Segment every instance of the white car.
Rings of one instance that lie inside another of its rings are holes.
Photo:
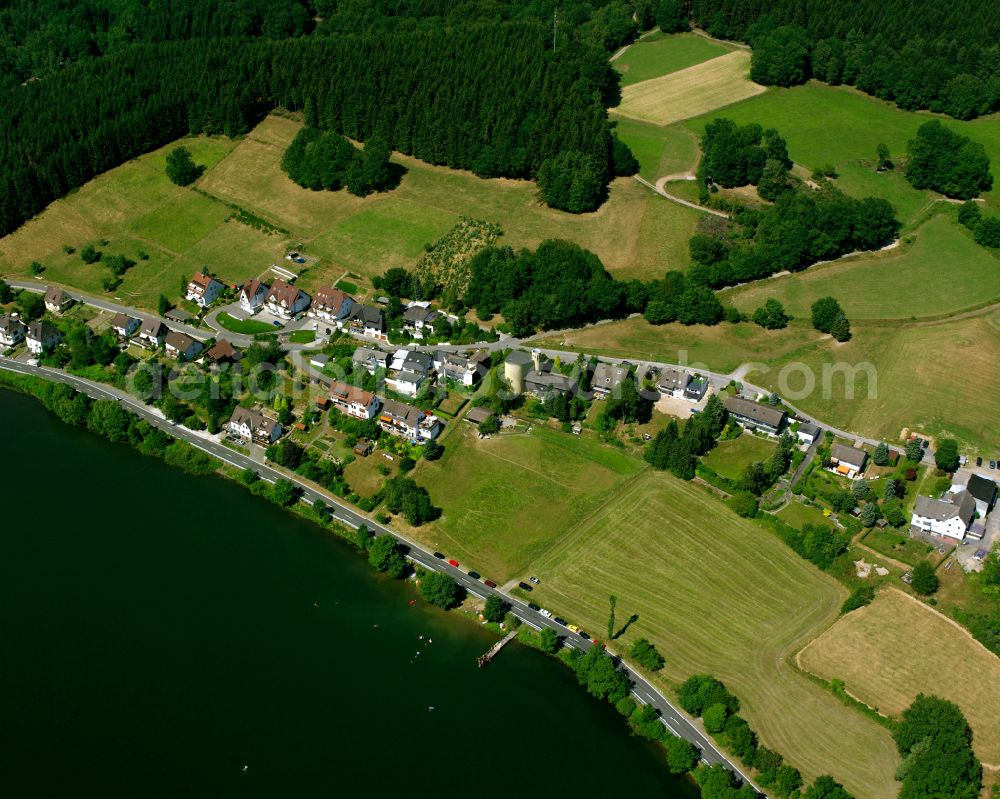
[[[551,612],[546,609],[543,608],[539,610],[539,613],[543,616],[547,618],[551,618],[552,615]]]

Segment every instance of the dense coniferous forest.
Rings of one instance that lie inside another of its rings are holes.
[[[755,48],[755,61],[763,60],[765,69],[754,69],[757,76],[772,74],[772,82],[786,85],[812,76],[832,84],[848,84],[907,109],[927,108],[965,119],[1000,109],[1000,16],[995,3],[969,0],[942,3],[935,0],[691,0],[691,18],[713,35],[749,41]],[[794,81],[797,64],[788,54],[797,51],[801,32],[807,51],[802,75]]]
[[[0,86],[0,235],[10,232],[51,202],[95,175],[187,133],[243,134],[275,106],[304,110],[311,125],[363,141],[377,135],[393,148],[431,163],[472,170],[483,176],[535,177],[546,161],[571,152],[591,166],[602,188],[614,174],[613,144],[605,109],[617,96],[619,80],[607,60],[607,50],[633,38],[637,29],[629,2],[615,0],[602,5],[570,4],[560,8],[553,27],[554,2],[516,2],[496,6],[493,2],[369,0],[343,5],[305,0],[235,0],[219,3],[202,0],[85,0],[81,3],[16,0],[1,16],[7,35],[2,56],[14,66]],[[50,55],[40,64],[27,55],[44,50]]]

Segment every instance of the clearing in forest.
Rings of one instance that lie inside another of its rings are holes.
[[[623,116],[636,118],[660,125],[665,125],[712,111],[767,91],[764,87],[749,80],[750,52],[737,50],[674,73],[623,87],[621,103],[615,111]]]
[[[848,692],[889,716],[898,716],[919,693],[933,694],[954,702],[963,710],[973,730],[975,752],[986,763],[1000,765],[1000,659],[972,638],[968,632],[919,601],[894,588],[880,593],[872,604],[846,615],[802,650],[797,659],[803,668],[827,680],[842,679]]]

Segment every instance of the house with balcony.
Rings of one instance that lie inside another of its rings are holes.
[[[263,446],[267,446],[277,440],[282,435],[282,427],[277,420],[264,415],[258,410],[245,408],[237,406],[234,410],[230,420],[227,424],[227,428],[232,435],[248,443],[255,443]]]
[[[268,291],[265,304],[266,309],[275,316],[288,320],[293,319],[308,308],[311,299],[308,294],[283,280],[275,280]]]
[[[61,313],[70,307],[74,301],[61,287],[53,285],[48,287],[44,296],[44,303],[46,308],[50,313],[57,314]]]
[[[269,292],[269,287],[264,283],[256,279],[250,279],[244,283],[240,290],[239,297],[239,301],[241,309],[252,315],[257,313],[263,308]]]
[[[437,417],[411,405],[386,398],[378,418],[378,423],[381,428],[392,435],[404,438],[416,444],[422,444],[437,437],[441,430],[441,422]]]
[[[345,383],[335,381],[330,384],[329,397],[331,404],[342,413],[355,418],[368,420],[372,419],[377,415],[381,405],[380,399],[373,393]]]
[[[27,328],[17,316],[0,316],[0,349],[8,349],[17,345],[24,340],[27,332]]]
[[[308,311],[309,316],[328,323],[340,326],[350,314],[354,307],[354,300],[343,291],[334,287],[327,287],[317,290]]]
[[[44,320],[38,320],[28,324],[26,339],[28,350],[36,356],[53,350],[61,342],[61,333],[56,327]]]
[[[128,339],[139,330],[141,323],[141,319],[122,313],[117,313],[112,320],[111,327],[118,337],[123,340]]]
[[[200,273],[193,276],[187,285],[185,298],[202,308],[206,308],[216,301],[226,287],[222,282],[204,273]]]

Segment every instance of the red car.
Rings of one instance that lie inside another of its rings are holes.
[[[456,567],[456,569],[459,565],[459,562],[453,559],[449,559],[448,562],[452,567]]]

